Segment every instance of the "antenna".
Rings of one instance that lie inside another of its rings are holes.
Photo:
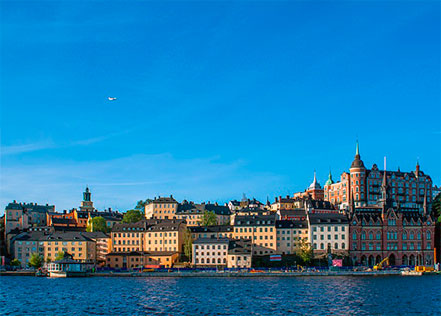
[[[386,172],[386,156],[384,156],[384,169]]]

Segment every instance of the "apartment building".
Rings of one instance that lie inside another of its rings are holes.
[[[227,258],[228,254],[229,238],[222,238],[218,239],[214,238],[199,238],[193,242],[192,249],[192,264],[196,266],[227,266]]]
[[[308,223],[306,219],[304,220],[277,220],[276,222],[277,254],[294,254],[296,251],[298,245],[301,240],[309,241],[309,236]]]
[[[174,219],[178,208],[178,202],[174,199],[172,195],[169,197],[160,197],[156,198],[156,197],[145,206],[145,217],[148,219]]]

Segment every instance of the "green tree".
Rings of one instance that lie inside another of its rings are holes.
[[[184,234],[183,242],[184,248],[184,253],[186,256],[189,262],[191,262],[192,258],[192,250],[193,240],[191,232],[187,229]]]
[[[123,219],[122,221],[125,223],[134,223],[139,221],[143,219],[144,217],[143,213],[140,210],[134,209],[130,210],[129,210],[124,214]]]
[[[306,238],[301,238],[303,239],[298,240],[295,245],[295,250],[298,257],[300,257],[304,264],[308,264],[312,261],[313,257],[313,250],[311,246],[308,242]]]
[[[11,266],[20,266],[21,264],[21,262],[17,259],[13,259],[10,263]]]
[[[43,262],[43,258],[37,253],[32,253],[32,254],[29,260],[28,264],[29,266],[34,268],[37,269],[41,267]]]
[[[201,220],[201,225],[204,226],[208,226],[217,225],[217,219],[216,214],[212,211],[205,211]]]
[[[106,224],[106,220],[102,217],[100,216],[96,216],[98,217],[95,217],[90,220],[88,225],[86,229],[87,232],[99,232],[97,231],[104,232],[108,232],[109,229],[108,228]]]
[[[54,260],[56,261],[61,260],[64,258],[64,253],[63,251],[59,251],[56,256]]]
[[[139,210],[143,215],[145,212],[145,206],[151,202],[154,200],[152,200],[148,198],[148,199],[144,200],[146,201],[140,200],[138,201],[137,204],[134,209],[137,210]]]

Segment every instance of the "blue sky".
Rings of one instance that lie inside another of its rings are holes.
[[[412,1],[278,2],[200,2],[2,1],[1,6],[1,210],[11,200],[55,204],[58,210],[78,207],[84,186],[89,185],[97,208],[129,209],[139,199],[172,194],[178,199],[223,202],[246,195],[263,200],[305,189],[312,180],[314,169],[323,185],[331,168],[335,179],[350,166],[354,154],[355,140],[359,139],[362,158],[369,168],[387,156],[389,169],[413,170],[418,157],[423,171],[430,174],[437,185],[441,183],[440,28],[440,5],[438,1],[416,2]],[[118,97],[118,101],[108,102],[108,96]]]

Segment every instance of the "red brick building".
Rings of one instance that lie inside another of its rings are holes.
[[[418,163],[414,171],[407,172],[395,171],[380,171],[375,163],[371,169],[367,169],[361,159],[358,142],[356,143],[356,153],[348,173],[343,171],[339,182],[334,183],[331,174],[324,187],[324,199],[342,208],[349,208],[352,198],[356,207],[363,207],[377,204],[381,198],[381,190],[382,178],[386,175],[387,182],[390,189],[389,196],[392,201],[392,206],[411,210],[418,209],[423,212],[424,196],[426,194],[427,203],[432,203],[432,181],[430,177],[422,172]]]
[[[434,264],[434,251],[435,219],[430,215],[421,214],[420,212],[402,211],[399,209],[390,208],[385,211],[379,207],[357,208],[350,218],[350,256],[354,265],[359,264],[372,266],[388,256],[391,265],[397,265]]]

